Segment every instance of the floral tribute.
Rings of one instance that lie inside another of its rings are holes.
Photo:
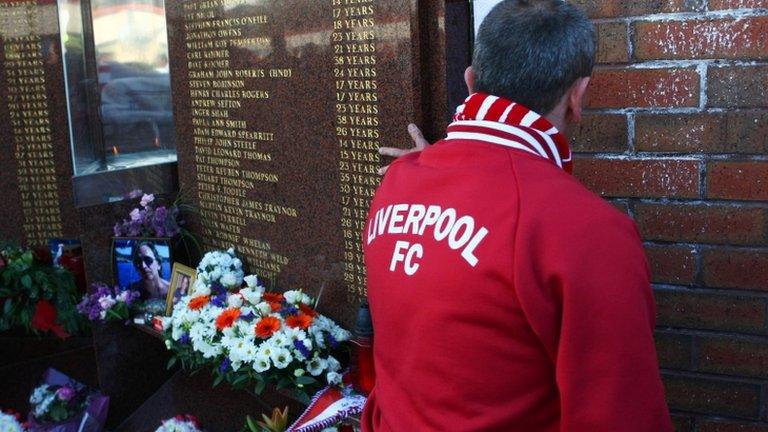
[[[78,311],[92,321],[125,321],[129,319],[131,308],[136,300],[140,297],[140,293],[136,291],[124,289],[117,287],[112,288],[102,283],[94,283],[91,287],[91,293],[84,296],[82,300],[77,306]]]
[[[31,409],[31,413],[36,421],[42,423],[55,423],[64,421],[73,417],[83,412],[86,407],[86,402],[87,394],[69,385],[55,385],[43,384],[33,390],[30,397]]]
[[[21,415],[17,413],[8,411],[0,411],[0,432],[26,432],[27,430],[26,425],[21,422]]]
[[[203,432],[203,431],[197,418],[191,415],[178,415],[170,419],[164,420],[159,428],[154,431],[156,432]]]
[[[52,266],[51,255],[47,248],[26,249],[10,244],[0,246],[0,331],[16,328],[21,328],[39,334],[50,332],[61,338],[80,332],[84,329],[86,322],[77,312],[76,307],[80,294],[77,289],[73,275],[68,270]]]
[[[203,258],[197,267],[197,274],[195,292],[201,292],[210,291],[211,284],[218,284],[229,290],[239,287],[243,284],[244,276],[243,263],[236,255],[234,249],[231,248],[226,251],[215,251],[205,254]]]
[[[172,315],[164,320],[166,344],[175,354],[168,366],[180,361],[185,368],[196,369],[211,366],[215,377],[214,386],[225,381],[237,388],[253,386],[255,393],[260,393],[270,381],[279,388],[290,388],[300,397],[309,401],[308,392],[324,385],[341,383],[340,363],[332,354],[352,335],[328,318],[317,313],[314,309],[312,299],[301,291],[267,292],[255,275],[243,277],[228,274],[236,265],[229,262],[222,254],[233,256],[231,251],[209,253],[200,264],[196,286],[191,295],[181,299],[174,308]]]
[[[115,237],[173,237],[182,232],[179,221],[180,211],[179,206],[175,204],[169,207],[163,206],[156,206],[154,194],[144,194],[140,201],[140,206],[134,209],[130,212],[129,217],[120,222],[116,223],[113,229]]]

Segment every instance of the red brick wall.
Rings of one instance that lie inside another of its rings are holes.
[[[599,35],[598,64],[586,103],[588,109],[583,124],[571,133],[577,155],[576,175],[594,191],[601,194],[635,219],[643,236],[652,269],[658,312],[657,348],[669,404],[678,432],[768,432],[768,0],[573,0],[593,17]]]

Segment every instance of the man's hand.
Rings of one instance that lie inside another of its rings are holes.
[[[414,148],[408,149],[403,149],[391,147],[383,147],[379,148],[379,154],[396,158],[407,154],[420,151],[426,148],[429,144],[418,127],[414,124],[408,124],[408,131],[414,143]],[[390,166],[388,165],[379,169],[378,174],[380,175],[384,175]]]

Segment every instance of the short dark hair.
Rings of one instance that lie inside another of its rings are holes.
[[[139,254],[141,247],[145,246],[149,248],[152,252],[159,266],[162,266],[163,261],[163,257],[161,257],[156,246],[154,242],[150,241],[140,241],[133,245],[132,254],[132,262],[135,268],[141,268],[141,259]]]
[[[481,24],[476,39],[473,60],[475,75],[474,90],[506,98],[523,105],[541,114],[550,113],[577,78],[590,76],[593,67],[596,43],[594,28],[586,15],[576,7],[562,0],[504,0],[493,8]]]

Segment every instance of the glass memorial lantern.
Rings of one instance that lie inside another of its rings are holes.
[[[137,190],[154,193],[168,193],[178,189],[176,142],[172,110],[164,0],[58,0],[59,17],[62,34],[62,51],[64,56],[74,174],[73,181],[76,206],[85,206],[117,201],[133,196]]]

